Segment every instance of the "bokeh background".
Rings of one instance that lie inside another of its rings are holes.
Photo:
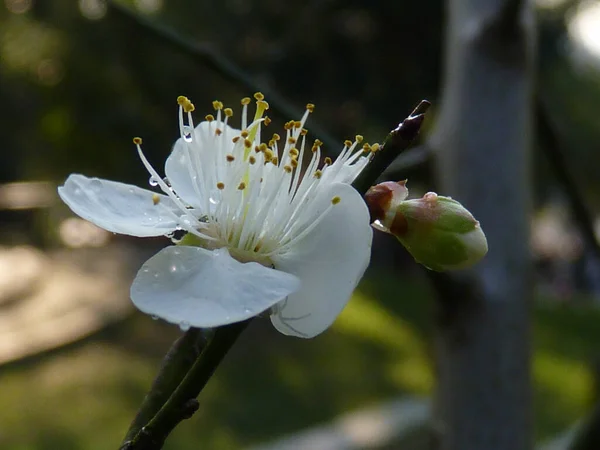
[[[140,263],[170,241],[166,239],[137,239],[112,235],[77,218],[57,199],[56,188],[72,171],[147,186],[149,179],[130,141],[133,136],[143,136],[147,157],[160,168],[178,134],[176,97],[182,94],[192,98],[200,117],[209,112],[215,98],[235,108],[255,85],[280,94],[287,105],[300,111],[308,101],[318,105],[310,123],[340,142],[360,132],[370,142],[380,141],[424,97],[434,104],[423,136],[435,121],[443,58],[444,5],[442,1],[228,0],[220,2],[185,0],[140,0],[119,2],[126,12],[99,0],[2,0],[0,7],[0,449],[116,449],[165,355],[180,330],[135,311],[128,298],[128,286]],[[425,405],[434,385],[435,370],[431,355],[432,292],[424,273],[393,238],[377,235],[371,267],[348,307],[330,330],[310,342],[281,336],[265,321],[255,321],[231,351],[200,398],[200,411],[173,433],[165,449],[229,449],[253,447],[331,421],[340,415],[392,401],[419,398]],[[600,271],[569,212],[565,198],[538,144],[534,153],[535,213],[532,217],[531,255],[535,262],[534,341],[535,436],[540,443],[561,434],[586,413],[596,398],[600,360]],[[596,215],[600,199],[600,1],[537,0],[538,39],[537,82],[586,206]],[[418,149],[393,170],[395,179],[409,178],[413,194],[436,189],[431,169]],[[217,61],[203,58],[194,46],[218,56]],[[290,119],[273,111],[274,126]],[[332,155],[339,149],[326,145]]]

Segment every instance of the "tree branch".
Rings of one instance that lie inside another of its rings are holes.
[[[413,141],[418,135],[425,117],[425,113],[431,105],[427,100],[422,100],[406,119],[405,119],[393,130],[388,135],[385,139],[381,149],[375,155],[373,159],[353,183],[353,185],[363,196],[367,191],[395,160],[399,154],[408,148]]]
[[[123,444],[133,439],[143,426],[147,424],[163,406],[181,382],[200,354],[205,344],[205,335],[203,331],[192,327],[184,335],[177,339],[165,357],[150,390],[144,399],[137,413],[126,434]]]
[[[162,448],[166,438],[180,422],[192,416],[198,408],[199,404],[196,398],[207,383],[222,360],[251,320],[247,320],[217,328],[212,338],[170,397],[153,417],[133,438],[122,445],[121,450],[158,450]]]

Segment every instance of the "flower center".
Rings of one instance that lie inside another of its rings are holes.
[[[306,145],[307,131],[304,126],[309,115],[314,109],[314,105],[308,104],[302,119],[285,123],[285,139],[275,133],[267,143],[261,141],[262,127],[270,125],[270,119],[265,114],[269,107],[262,94],[256,93],[256,110],[252,122],[248,124],[248,107],[251,98],[242,98],[241,130],[232,129],[228,123],[234,112],[218,101],[212,102],[217,116],[207,115],[205,121],[194,127],[192,115],[195,106],[185,96],[178,97],[181,140],[175,146],[171,158],[180,158],[182,173],[177,178],[185,177],[195,198],[187,198],[174,178],[172,187],[160,177],[148,162],[141,150],[141,138],[134,139],[138,152],[152,179],[173,201],[179,210],[178,221],[180,228],[191,235],[185,242],[195,239],[195,244],[208,248],[227,247],[235,258],[241,261],[256,261],[269,267],[273,255],[287,253],[303,238],[314,229],[333,207],[344,202],[339,197],[323,198],[332,183],[351,183],[371,159],[379,145],[362,144],[362,136],[344,142],[344,147],[335,161],[328,157],[321,159],[321,142],[317,139],[309,149]],[[162,207],[157,200],[155,206]]]

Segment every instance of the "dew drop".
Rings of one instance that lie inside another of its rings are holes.
[[[189,330],[191,327],[190,323],[186,321],[183,321],[179,323],[179,328],[183,331],[185,332]]]
[[[190,127],[188,126],[184,126],[182,132],[183,130],[182,137],[186,143],[187,141],[188,143],[193,141],[192,135],[192,131]]]
[[[148,268],[144,268],[142,271],[144,272],[142,273],[148,273],[149,271],[149,269]]]
[[[101,181],[97,180],[92,180],[90,183],[90,187],[92,191],[97,193],[101,191],[103,186]]]
[[[172,266],[171,264],[170,271],[172,273],[177,272],[178,268],[177,266],[173,264]]]
[[[158,184],[158,182],[152,175],[149,179],[149,185],[153,187],[157,186]]]
[[[158,320],[159,318],[159,317],[155,315],[151,315],[152,320]]]
[[[244,312],[246,313],[244,314],[250,314],[252,312],[249,308],[245,308]]]

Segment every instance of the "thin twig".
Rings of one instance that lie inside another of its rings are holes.
[[[145,426],[130,440],[123,445],[120,450],[158,450],[162,448],[166,438],[180,422],[192,416],[198,408],[197,397],[211,377],[218,366],[244,329],[248,326],[250,320],[217,328],[212,338],[168,400]]]
[[[363,196],[366,192],[386,170],[398,156],[402,152],[407,149],[419,133],[427,110],[431,106],[428,101],[422,100],[407,118],[402,121],[395,129],[390,132],[384,141],[382,147],[375,155],[373,159],[354,182],[353,185]]]
[[[110,12],[124,19],[149,36],[155,38],[213,70],[227,80],[251,92],[261,91],[268,101],[271,109],[284,118],[295,119],[301,118],[304,112],[295,107],[276,91],[263,82],[258,81],[211,45],[206,43],[196,43],[180,35],[173,29],[150,20],[111,0],[107,0],[107,4]],[[342,148],[341,140],[335,138],[311,119],[311,132],[325,144],[325,149],[333,154]]]
[[[165,357],[150,390],[144,399],[125,437],[123,444],[129,441],[151,420],[167,401],[193,365],[205,344],[205,336],[203,331],[195,328],[191,328],[175,342]]]

